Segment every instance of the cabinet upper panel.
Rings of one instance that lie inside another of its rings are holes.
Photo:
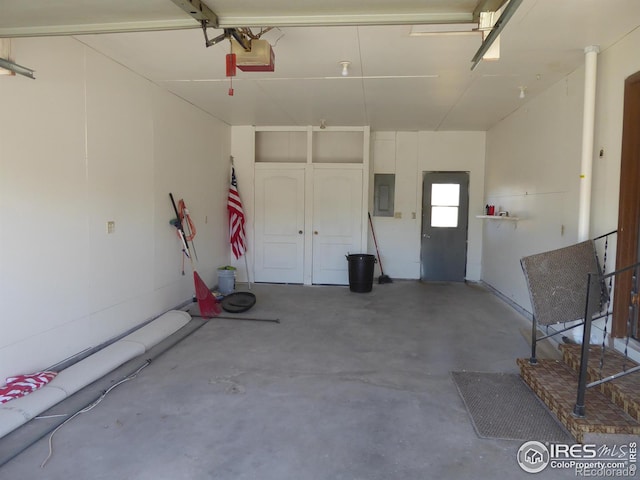
[[[255,162],[262,162],[301,163],[307,163],[307,141],[308,135],[306,131],[257,131],[255,135]]]
[[[312,151],[312,163],[364,163],[364,133],[361,131],[332,131],[322,130],[313,132]]]
[[[315,127],[299,128],[293,127],[289,129],[285,127],[260,127],[255,130],[255,163],[293,163],[302,164],[306,163],[321,164],[368,164],[368,151],[369,132],[368,127],[337,127],[322,129]]]

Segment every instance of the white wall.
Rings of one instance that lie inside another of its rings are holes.
[[[582,127],[583,74],[576,73],[538,96],[488,132],[485,187],[486,202],[521,219],[517,223],[484,220],[483,280],[527,310],[531,311],[528,293],[519,261],[524,256],[576,243],[577,236],[578,201]]]
[[[417,132],[373,132],[372,137],[372,155],[373,173],[395,173],[395,212],[401,213],[401,218],[372,217],[385,273],[393,278],[408,279],[420,279],[420,257],[423,171],[468,171],[470,175],[469,195],[470,199],[466,279],[477,282],[481,277],[482,222],[474,216],[483,212],[485,132],[434,132],[422,131]],[[373,241],[369,240],[370,253],[376,253]],[[372,206],[372,191],[369,199]]]
[[[481,279],[482,222],[474,217],[481,212],[483,205],[485,137],[484,132],[373,132],[372,137],[371,164],[373,173],[396,173],[395,198],[395,211],[402,213],[402,218],[373,217],[374,225],[385,272],[393,278],[404,279],[420,279],[420,258],[422,183],[422,171],[470,171],[470,193],[469,240],[467,258],[467,280],[476,281]],[[255,155],[253,127],[232,127],[232,148],[243,206],[247,217],[247,234],[249,243],[248,264],[252,270],[253,234],[252,230],[254,195],[253,189],[254,181],[253,160]],[[238,268],[237,277],[238,281],[246,281],[244,258],[239,261],[232,260],[231,264]],[[376,253],[371,235],[368,241],[369,253]],[[371,207],[373,195],[371,186],[369,194]],[[376,275],[380,274],[377,266]],[[373,185],[371,176],[369,184]]]
[[[580,68],[565,79],[530,101],[487,132],[486,179],[485,187],[487,202],[503,206],[522,218],[516,228],[509,225],[487,222],[484,231],[483,280],[530,312],[531,305],[519,261],[521,257],[575,243],[577,239],[577,225],[584,81],[584,68]],[[616,229],[617,224],[624,89],[624,79],[640,69],[640,58],[637,54],[637,46],[640,42],[640,30],[636,30],[599,55],[598,67],[594,162],[592,189],[591,238]],[[615,244],[609,250],[610,259],[615,258]],[[602,159],[598,158],[600,148],[604,148],[605,154]]]
[[[207,283],[215,284],[215,267],[226,263],[228,256],[226,225],[226,201],[230,128],[71,38],[14,39],[13,52],[18,62],[36,70],[36,81],[21,77],[0,77],[0,103],[4,114],[0,118],[0,312],[0,377],[42,369],[84,349],[96,345],[192,297],[193,283],[189,263],[181,276],[181,255],[175,231],[168,221],[175,216],[167,194],[172,191],[176,199],[184,198],[197,224],[198,271]],[[106,221],[115,221],[115,233],[106,235]]]

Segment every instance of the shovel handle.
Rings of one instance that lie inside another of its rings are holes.
[[[171,192],[169,194],[173,208],[177,218],[177,222],[176,224],[179,231],[180,237],[185,248],[185,253],[190,259],[190,253],[188,245],[185,239],[186,237],[182,225],[176,204],[173,196]]]
[[[169,195],[175,213],[177,218],[177,228],[181,230],[182,230],[182,226],[180,218],[174,198],[171,192],[170,191]]]

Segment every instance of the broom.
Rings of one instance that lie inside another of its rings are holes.
[[[378,279],[378,284],[392,283],[392,279],[387,275],[384,274],[383,267],[378,249],[378,246],[373,225],[371,216],[368,211],[368,216],[374,242],[376,249],[376,253],[378,258],[378,262],[380,266],[381,274]]]
[[[217,299],[213,295],[208,287],[198,274],[196,270],[194,262],[189,250],[182,224],[172,193],[169,194],[177,219],[175,224],[183,246],[183,253],[190,259],[193,273],[196,299],[200,310],[200,315],[205,318],[210,318],[219,315],[222,311]]]

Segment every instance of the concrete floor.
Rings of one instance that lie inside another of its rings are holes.
[[[532,478],[516,464],[516,453],[522,442],[478,438],[451,376],[451,371],[517,372],[515,358],[528,355],[528,346],[520,331],[526,320],[488,290],[478,285],[452,284],[426,284],[396,281],[392,284],[375,285],[372,294],[350,293],[347,287],[321,287],[253,285],[259,302],[245,316],[281,319],[281,324],[214,319],[155,361],[135,379],[114,389],[97,407],[71,421],[54,436],[54,455],[43,470],[39,467],[49,451],[44,438],[0,469],[0,478],[97,479],[234,479],[282,480],[287,479],[459,479]],[[535,478],[575,478],[573,472],[546,470]]]

